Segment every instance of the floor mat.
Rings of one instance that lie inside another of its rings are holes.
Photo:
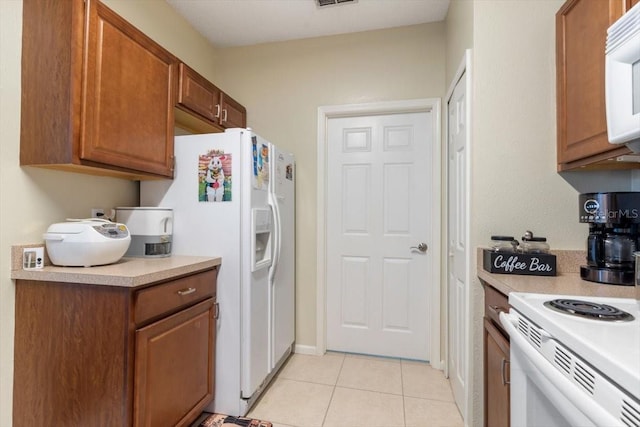
[[[200,418],[201,420],[198,426],[201,427],[266,427],[273,427],[271,422],[254,419],[243,417],[238,417],[221,414],[208,414],[204,419]]]

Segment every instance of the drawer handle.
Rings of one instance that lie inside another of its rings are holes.
[[[510,383],[510,381],[506,380],[505,369],[506,365],[508,365],[511,363],[510,362],[503,358],[501,362],[501,370],[502,384],[505,385],[509,385]]]
[[[219,307],[219,303],[217,301],[214,305],[214,319],[219,319],[220,311]]]
[[[176,292],[181,296],[185,296],[193,293],[196,292],[197,289],[192,287],[185,289],[183,289]]]

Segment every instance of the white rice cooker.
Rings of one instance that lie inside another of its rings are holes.
[[[82,266],[86,267],[109,264],[116,262],[121,259],[129,247],[131,240],[129,231],[124,224],[116,223],[103,219],[85,219],[81,220],[68,220],[67,222],[57,223],[50,225],[43,237],[49,258],[54,265],[63,266]]]
[[[134,257],[167,257],[171,255],[173,230],[173,209],[164,207],[116,207],[116,216],[117,220],[125,224],[130,231],[132,242],[125,256]]]

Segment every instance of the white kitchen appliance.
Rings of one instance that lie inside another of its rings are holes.
[[[510,312],[500,314],[500,319],[510,336],[511,380],[511,427],[558,426],[640,427],[640,301],[633,299],[521,293],[509,293]]]
[[[229,129],[224,133],[175,137],[176,173],[173,181],[141,181],[141,206],[170,206],[174,211],[173,254],[220,256],[222,261],[218,277],[217,296],[220,308],[216,349],[215,398],[209,410],[236,416],[245,414],[291,351],[294,339],[294,157],[246,129]]]
[[[171,255],[173,227],[173,210],[170,208],[156,207],[116,207],[116,219],[127,226],[131,235],[131,243],[125,255],[133,257],[166,257]]]
[[[606,112],[609,142],[616,144],[626,143],[629,148],[636,153],[640,152],[640,2],[630,9],[609,28],[607,32],[605,67]]]
[[[57,223],[50,225],[43,237],[49,258],[54,265],[63,266],[82,266],[87,267],[114,263],[121,259],[128,249],[131,240],[129,231],[124,224],[115,223],[102,219],[85,219],[83,220],[68,220],[67,222]]]

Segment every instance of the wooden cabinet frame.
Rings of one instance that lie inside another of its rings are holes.
[[[221,90],[185,64],[180,62],[179,67],[179,88],[177,100],[177,106],[183,110],[199,116],[215,125],[219,125],[221,114]]]
[[[177,87],[177,59],[98,0],[23,0],[22,88],[20,164],[132,179],[173,176],[173,143],[175,94]]]
[[[632,152],[625,145],[613,145],[608,142],[605,102],[605,48],[607,28],[634,4],[638,0],[567,0],[556,14],[556,85],[557,107],[557,162],[558,171],[563,171],[586,167],[594,169],[616,169],[637,168],[638,164],[622,163],[610,160]]]
[[[98,0],[23,0],[22,81],[20,165],[32,166],[137,180],[159,178],[172,178],[174,165],[173,148],[176,123],[193,133],[221,132],[230,127],[246,127],[246,108],[234,100]]]
[[[509,395],[510,391],[510,356],[510,347],[509,342],[489,319],[484,318],[484,351],[485,357],[484,363],[485,423],[485,427],[508,427],[510,424],[509,420],[510,414],[510,399]]]
[[[502,328],[499,317],[500,312],[505,312],[509,311],[508,297],[489,285],[483,282],[485,297],[485,315],[483,320],[484,380],[484,427],[508,427],[510,423],[510,344],[507,334]]]
[[[179,63],[180,79],[176,108],[187,113],[192,117],[187,117],[183,114],[178,114],[178,121],[194,132],[198,133],[210,131],[224,131],[225,128],[246,128],[246,108],[236,101],[194,70],[183,63]],[[212,126],[211,130],[207,129],[207,126]],[[193,121],[200,120],[202,124]]]
[[[213,299],[209,298],[203,302],[141,328],[136,331],[134,402],[134,426],[153,427],[168,422],[176,426],[187,425],[199,416],[203,407],[212,400],[214,391],[214,366],[210,361],[215,360],[215,337],[216,331]],[[189,357],[174,357],[177,355],[189,351]]]
[[[215,320],[217,316],[216,289],[217,267],[179,278],[153,284],[143,289],[124,287],[27,280],[16,280],[13,405],[13,425],[17,427],[46,424],[58,426],[125,427],[155,427],[153,422],[165,416],[180,427],[192,423],[213,397],[215,376]],[[185,367],[183,371],[171,370],[167,366]],[[169,395],[173,401],[171,405],[165,405]]]
[[[83,74],[83,92],[81,118],[80,160],[118,167],[166,177],[173,177],[174,106],[178,74],[178,59],[99,1],[87,0],[88,13]]]

